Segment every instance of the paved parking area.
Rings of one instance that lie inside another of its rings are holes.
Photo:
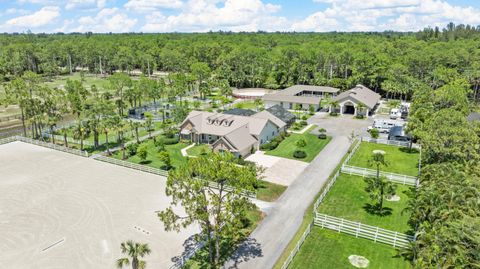
[[[74,269],[115,268],[115,261],[122,256],[120,252],[120,243],[129,240],[149,244],[152,252],[146,259],[149,268],[168,268],[173,264],[172,258],[181,255],[185,249],[184,244],[189,237],[198,231],[198,226],[192,226],[180,232],[166,232],[155,211],[165,209],[170,203],[170,198],[165,195],[166,178],[150,174],[21,142],[14,142],[0,146],[0,268],[31,269],[46,269],[69,268]]]
[[[277,184],[288,186],[293,183],[308,165],[308,163],[274,156],[266,155],[262,151],[258,151],[254,154],[253,154],[246,158],[246,160],[254,162],[266,169],[263,175],[265,180]]]
[[[367,127],[373,124],[374,118],[372,117],[365,119],[356,119],[351,115],[340,115],[336,117],[332,117],[327,113],[316,113],[315,115],[308,119],[308,123],[320,126],[314,130],[313,133],[318,134],[318,129],[323,128],[327,130],[327,134],[333,136],[350,136],[351,132],[354,131],[356,136],[370,136],[367,131]]]

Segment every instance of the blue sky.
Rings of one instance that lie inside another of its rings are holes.
[[[480,25],[480,1],[454,0],[249,0],[9,0],[0,0],[0,32],[24,32],[28,30],[36,32],[199,32],[224,30],[229,31],[314,31],[318,32],[333,31],[382,31],[386,30],[407,31],[415,31],[428,26],[444,26],[450,22]]]

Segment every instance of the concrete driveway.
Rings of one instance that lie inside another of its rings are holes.
[[[314,134],[318,134],[318,129],[323,128],[327,130],[327,134],[333,136],[343,136],[347,137],[350,136],[351,132],[354,131],[356,136],[370,136],[367,131],[367,127],[373,124],[374,118],[371,117],[367,119],[356,119],[351,115],[340,115],[336,117],[332,117],[327,113],[318,113],[308,119],[308,124],[314,124],[320,126],[313,131]]]
[[[258,151],[254,154],[253,154],[246,158],[246,160],[254,162],[258,165],[265,168],[263,175],[263,180],[282,185],[287,186],[291,185],[298,177],[308,165],[306,162],[283,158],[264,154],[262,151]]]

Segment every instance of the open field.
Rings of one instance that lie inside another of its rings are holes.
[[[120,242],[131,239],[149,244],[153,253],[145,259],[151,268],[168,268],[172,263],[171,259],[184,251],[183,242],[197,231],[197,227],[190,227],[179,233],[165,231],[155,212],[166,208],[171,200],[165,196],[165,178],[73,155],[19,142],[14,142],[0,146],[0,191],[2,195],[0,199],[1,209],[0,242],[0,268],[86,268],[114,268],[116,259],[120,258]]]
[[[408,186],[398,185],[396,194],[400,197],[400,201],[394,202],[384,200],[384,204],[385,210],[391,210],[389,215],[383,216],[376,215],[368,212],[369,205],[373,203],[365,189],[366,185],[362,177],[340,174],[337,180],[318,209],[318,212],[333,216],[382,228],[399,232],[406,233],[410,228],[407,223],[409,218],[409,212],[404,212],[409,199],[407,194],[409,190]]]
[[[388,167],[381,167],[382,172],[383,171],[414,176],[418,176],[418,168],[419,152],[415,149],[410,153],[408,148],[389,145],[379,144],[366,142],[362,142],[360,146],[348,164],[350,165],[368,168],[375,169],[375,168],[369,165],[368,161],[371,157],[374,150],[381,150],[385,151],[385,158],[388,163]]]
[[[330,141],[332,137],[327,137],[327,139],[319,139],[317,136],[306,131],[304,134],[292,134],[280,143],[276,149],[268,151],[264,154],[271,155],[286,158],[308,162],[311,162],[318,154]],[[305,139],[307,143],[306,147],[300,149],[305,151],[307,155],[305,158],[293,158],[293,152],[298,148],[296,142],[301,139]]]
[[[303,269],[326,268],[333,268],[337,269],[348,268],[356,268],[350,264],[348,257],[351,255],[359,255],[368,259],[370,263],[367,268],[372,269],[380,269],[393,268],[397,269],[406,268],[411,268],[410,264],[401,257],[397,257],[397,250],[389,246],[344,234],[339,233],[318,227],[314,227],[298,253],[289,267],[289,269]]]

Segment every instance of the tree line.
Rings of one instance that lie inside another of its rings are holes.
[[[467,99],[471,91],[469,84],[455,73],[448,76],[449,80],[441,87],[434,89],[425,85],[417,89],[413,98],[412,115],[408,124],[409,132],[414,135],[422,146],[422,156],[421,161],[423,165],[420,177],[420,185],[409,207],[412,214],[409,222],[416,231],[416,240],[409,254],[415,268],[476,268],[480,266],[480,228],[480,121],[467,121],[467,115],[476,107]]]
[[[231,87],[263,87],[275,89],[287,87],[296,84],[327,85],[346,90],[359,83],[383,93],[388,97],[410,98],[420,82],[438,88],[440,76],[453,70],[466,79],[474,91],[470,97],[477,97],[480,78],[480,53],[478,47],[478,28],[469,26],[449,26],[437,34],[438,38],[429,38],[429,29],[416,33],[405,34],[392,32],[378,33],[233,33],[179,34],[57,34],[0,34],[0,80],[9,81],[29,71],[49,77],[74,72],[77,67],[99,75],[111,74],[117,71],[131,72],[138,69],[148,77],[156,71],[182,74],[189,80],[195,80],[193,73],[211,73],[216,79],[227,81]],[[454,38],[439,38],[444,35]],[[203,77],[196,77],[201,82]]]

